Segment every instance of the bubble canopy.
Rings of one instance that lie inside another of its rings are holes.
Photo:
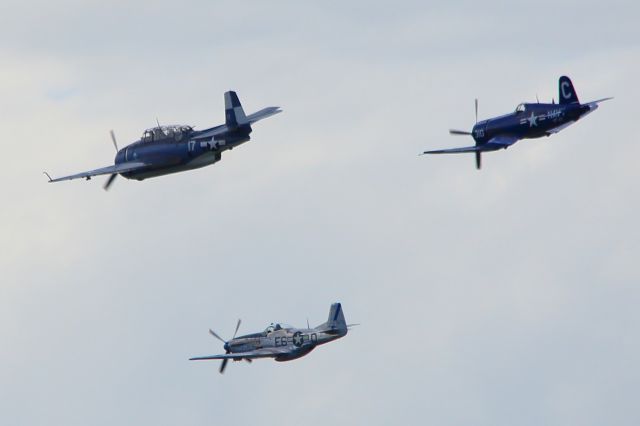
[[[294,328],[291,325],[283,323],[272,323],[265,329],[264,333],[268,334],[272,332],[284,329]]]

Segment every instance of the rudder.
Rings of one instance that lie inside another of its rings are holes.
[[[247,124],[248,122],[247,118],[245,114],[242,106],[237,95],[234,91],[229,91],[224,94],[225,104],[225,112],[226,124],[229,129],[234,129],[240,126]]]
[[[342,308],[341,307],[341,303],[335,303],[331,305],[331,306],[327,322],[325,324],[326,327],[332,330],[343,331],[347,331],[347,326]]]
[[[564,104],[579,103],[578,97],[571,81],[568,76],[561,76],[559,80],[559,103]]]

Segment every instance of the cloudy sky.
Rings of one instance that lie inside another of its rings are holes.
[[[4,0],[0,15],[0,121],[2,125],[0,244],[0,423],[10,425],[392,424],[493,425],[638,425],[640,292],[640,206],[637,127],[640,65],[640,7],[631,1],[443,2],[375,2],[89,1],[29,2]],[[213,167],[141,182],[118,179],[107,194],[102,179],[47,184],[42,170],[59,175],[110,165],[115,154],[107,132],[114,129],[121,145],[132,142],[156,122],[190,124],[202,128],[224,121],[222,93],[234,88],[248,113],[275,104],[285,112],[255,126],[252,141],[229,153]],[[473,156],[419,157],[421,150],[468,145],[470,140],[448,136],[448,127],[467,129],[473,125],[473,98],[479,98],[481,119],[508,112],[522,101],[557,99],[557,78],[564,74],[571,76],[581,101],[616,96],[582,122],[551,138],[521,142],[507,151],[485,155],[483,171],[475,171]],[[208,327],[229,338],[239,317],[242,333],[260,330],[273,321],[320,324],[334,301],[341,301],[348,321],[362,323],[346,337],[294,362],[231,363],[222,377],[217,362],[189,363],[188,357],[222,352],[221,344],[207,334]]]

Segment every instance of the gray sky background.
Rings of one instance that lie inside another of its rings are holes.
[[[10,425],[389,424],[504,425],[638,425],[640,260],[637,121],[640,66],[640,7],[631,1],[445,2],[157,2],[4,1],[0,10],[0,112],[3,134],[0,224],[0,423]],[[107,194],[101,188],[104,178],[47,185],[42,170],[58,175],[109,165],[115,155],[107,132],[113,127],[122,147],[156,122],[193,124],[201,128],[223,122],[223,91],[236,89],[248,113],[269,105],[282,106],[284,113],[256,125],[252,141],[227,154],[213,167],[141,182],[118,180]],[[484,170],[476,172],[472,156],[417,157],[423,149],[467,145],[470,139],[449,137],[446,129],[472,127],[474,98],[479,98],[481,119],[508,112],[521,101],[557,97],[557,78],[564,73],[571,76],[582,101],[616,96],[580,123],[551,138],[521,142],[507,151],[484,155]],[[272,321],[323,323],[333,301],[342,301],[348,322],[363,323],[346,337],[294,362],[232,363],[222,377],[216,363],[189,363],[189,356],[219,353],[222,345],[207,334],[209,326],[229,338],[238,317],[244,319],[240,332],[258,331]]]

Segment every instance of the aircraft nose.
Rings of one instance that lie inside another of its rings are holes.
[[[224,347],[225,351],[229,352],[229,350],[230,346],[228,342],[227,341],[224,345]]]

